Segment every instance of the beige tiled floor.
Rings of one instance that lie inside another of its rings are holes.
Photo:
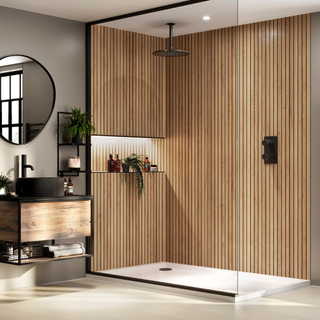
[[[81,320],[110,319],[140,320],[149,319],[155,320],[172,319],[230,320],[234,319],[275,320],[320,319],[320,287],[309,287],[266,297],[234,304],[215,300],[208,300],[144,289],[126,285],[84,279],[50,285],[0,292],[0,320],[37,320],[56,319],[60,320],[71,319]]]

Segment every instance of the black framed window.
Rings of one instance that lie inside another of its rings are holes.
[[[22,85],[23,77],[23,73],[22,69],[17,71],[0,73],[0,132],[4,138],[14,143],[19,144],[23,142],[23,90]]]

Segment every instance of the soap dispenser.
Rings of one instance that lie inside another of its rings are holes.
[[[71,180],[71,177],[69,177],[69,179],[67,187],[67,195],[73,195],[73,184]]]

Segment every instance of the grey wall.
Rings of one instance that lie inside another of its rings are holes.
[[[320,119],[320,89],[319,91],[320,80],[320,13],[311,14],[311,279],[313,285],[320,285],[320,127],[319,123]]]
[[[69,111],[70,106],[81,106],[85,111],[85,24],[68,20],[6,8],[0,6],[0,57],[17,54],[26,55],[32,57],[44,65],[51,75],[55,83],[56,89],[56,102],[53,114],[47,125],[38,137],[26,145],[19,146],[8,144],[0,138],[0,172],[10,175],[11,179],[18,175],[17,170],[13,171],[15,159],[22,154],[27,154],[29,164],[34,165],[35,171],[28,170],[28,176],[56,176],[57,167],[56,162],[56,119],[57,111]],[[58,281],[85,276],[85,259],[76,259],[65,261],[57,261],[45,264],[26,266],[11,266],[0,263],[0,290],[4,290],[37,284]],[[85,194],[85,177],[73,178],[75,193]]]
[[[38,63],[34,62],[23,63],[23,106],[24,110],[23,115],[24,115],[23,122],[24,124],[29,123],[33,124],[36,123],[45,123],[50,115],[52,109],[53,95],[53,87],[50,79],[44,69]],[[26,142],[26,134],[27,130],[25,125],[24,140]]]

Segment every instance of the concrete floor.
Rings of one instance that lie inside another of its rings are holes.
[[[154,320],[173,319],[229,320],[233,319],[262,320],[275,320],[320,319],[320,287],[308,287],[257,299],[236,303],[237,304],[215,300],[209,300],[167,293],[109,282],[104,282],[87,279],[78,280],[28,288],[0,292],[0,320],[19,320],[74,319],[78,320],[113,319],[138,320],[150,319]]]

